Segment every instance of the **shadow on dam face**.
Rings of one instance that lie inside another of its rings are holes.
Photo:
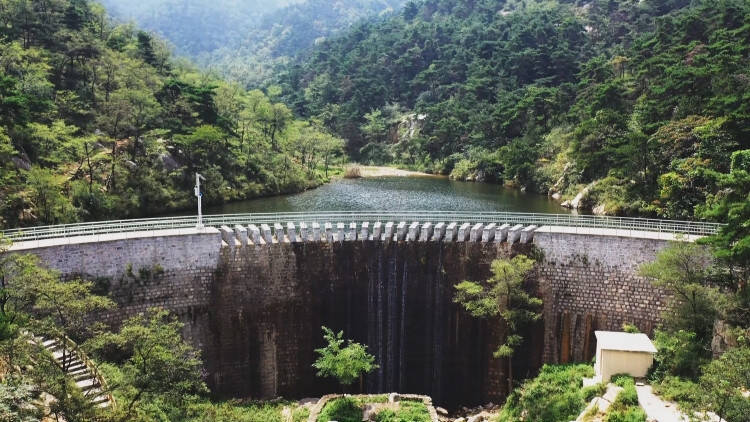
[[[506,362],[492,356],[504,336],[499,321],[474,319],[453,302],[454,285],[464,280],[484,281],[490,274],[490,264],[493,259],[529,252],[531,246],[520,244],[416,242],[364,242],[275,244],[255,247],[224,248],[213,284],[207,342],[204,346],[204,355],[213,392],[226,397],[303,397],[316,396],[341,390],[335,381],[318,378],[312,366],[316,356],[313,350],[323,346],[321,326],[344,331],[345,337],[364,344],[375,357],[378,369],[364,377],[354,389],[370,393],[391,392],[428,394],[439,405],[452,408],[501,400],[506,394]],[[527,342],[514,360],[514,372],[522,377],[540,365],[543,346],[541,325],[527,334]]]

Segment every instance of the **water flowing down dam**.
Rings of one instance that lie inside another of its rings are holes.
[[[332,220],[329,224],[318,218],[286,225],[256,218],[251,224],[240,224],[240,217],[225,218],[218,227],[164,229],[160,225],[149,231],[122,231],[120,226],[95,233],[66,230],[79,236],[55,237],[36,232],[37,239],[16,242],[12,251],[33,253],[67,277],[84,276],[92,279],[119,304],[119,310],[91,317],[116,325],[127,317],[157,305],[175,312],[185,324],[184,334],[201,350],[210,387],[218,396],[264,398],[317,396],[341,389],[334,381],[317,378],[312,367],[316,348],[323,346],[321,326],[344,331],[345,337],[364,344],[376,358],[377,370],[363,378],[354,390],[428,394],[440,405],[451,408],[501,400],[506,396],[506,362],[491,355],[503,339],[503,327],[498,321],[474,319],[453,302],[454,285],[464,280],[487,280],[492,260],[527,253],[539,261],[526,287],[544,299],[543,320],[523,334],[526,341],[514,360],[514,372],[519,378],[532,374],[544,362],[587,361],[593,354],[593,330],[619,329],[624,322],[636,324],[644,333],[652,331],[668,298],[665,293],[637,275],[638,264],[648,262],[676,236],[664,231],[546,225],[538,220],[511,220],[509,216],[479,215],[474,219],[447,218],[428,222],[397,221]]]

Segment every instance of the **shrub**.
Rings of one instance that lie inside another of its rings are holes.
[[[363,410],[355,400],[349,397],[335,399],[328,402],[318,417],[318,422],[326,422],[330,421],[345,422],[361,422],[363,413]]]
[[[344,178],[351,179],[361,178],[362,177],[361,173],[361,169],[360,166],[356,165],[350,165],[345,168],[344,174]]]
[[[654,364],[651,370],[651,377],[652,381],[658,381],[669,375],[675,375],[693,378],[698,375],[700,366],[706,361],[705,352],[697,342],[695,333],[680,330],[671,332],[656,330],[654,337],[654,343],[658,351],[654,358]]]
[[[456,163],[453,169],[450,174],[450,178],[456,180],[464,181],[470,179],[474,177],[476,169],[475,164],[471,161],[467,159],[462,159]]]
[[[637,407],[632,407],[625,410],[616,410],[608,412],[606,417],[605,422],[646,422],[646,414],[641,408]]]
[[[597,383],[597,384],[582,388],[582,394],[585,401],[588,402],[594,398],[600,396],[604,394],[606,390],[606,385],[603,383]]]
[[[499,416],[498,422],[515,422],[521,419],[522,412],[526,415],[525,420],[552,422],[560,421],[565,422],[575,419],[586,405],[586,395],[592,394],[590,390],[585,392],[581,387],[582,379],[593,375],[593,369],[590,365],[582,364],[574,365],[544,365],[536,378],[528,380],[510,394]]]

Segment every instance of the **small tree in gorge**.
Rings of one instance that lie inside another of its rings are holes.
[[[324,339],[328,344],[324,347],[314,351],[320,356],[312,366],[318,370],[317,375],[323,377],[328,376],[335,377],[344,388],[348,387],[363,375],[372,371],[378,367],[374,362],[374,356],[368,353],[365,346],[351,340],[345,341],[343,338],[343,330],[336,333],[326,326],[322,327]]]
[[[482,318],[500,317],[506,326],[506,335],[504,343],[495,351],[494,356],[507,358],[508,366],[508,391],[512,391],[513,383],[512,359],[517,347],[521,345],[523,337],[519,334],[524,327],[540,318],[541,299],[532,296],[525,290],[523,285],[527,276],[533,269],[535,261],[523,255],[518,255],[511,259],[498,259],[493,261],[491,265],[492,276],[484,283],[464,281],[456,285],[456,294],[453,300],[475,317]]]

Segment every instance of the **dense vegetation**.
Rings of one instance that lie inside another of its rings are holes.
[[[95,294],[95,283],[81,280],[62,281],[59,274],[41,267],[36,256],[7,253],[8,244],[0,238],[0,421],[66,420],[71,422],[149,421],[300,422],[307,420],[308,410],[293,403],[278,401],[273,403],[211,402],[204,380],[203,363],[198,352],[181,337],[182,324],[165,310],[155,308],[126,320],[116,331],[101,324],[92,324],[84,319],[89,313],[104,311],[117,312],[115,304],[108,298]],[[66,335],[78,341],[84,351],[95,360],[117,402],[116,408],[103,410],[92,403],[61,368],[47,349],[30,341],[31,334],[48,339],[59,339]],[[286,407],[287,416],[281,414]]]
[[[546,365],[542,367],[538,376],[525,382],[509,396],[499,415],[498,422],[507,422],[523,420],[536,421],[566,421],[575,420],[585,406],[588,401],[602,392],[601,385],[589,387],[585,389],[581,388],[583,378],[593,376],[593,368],[585,363],[576,365]]]
[[[165,37],[175,46],[178,54],[189,57],[202,67],[247,87],[255,87],[263,84],[272,77],[276,66],[286,63],[307,50],[317,42],[341,32],[360,20],[389,13],[400,8],[406,0],[356,0],[336,1],[314,0],[286,0],[282,1],[260,0],[235,1],[231,0],[194,0],[188,3],[181,0],[150,0],[134,2],[128,0],[104,0],[104,4],[120,19],[133,19],[136,23]]]
[[[278,79],[283,88],[283,98],[299,115],[316,116],[348,141],[349,153],[362,162],[392,163],[466,179],[513,183],[539,192],[571,197],[595,181],[581,206],[613,214],[645,214],[673,218],[694,218],[696,207],[721,190],[720,179],[729,169],[731,152],[748,148],[750,120],[749,68],[750,4],[741,0],[626,0],[562,1],[426,0],[407,3],[400,15],[358,25],[343,36],[321,43],[304,63],[290,65]]]
[[[656,392],[669,400],[677,401],[689,414],[695,411],[712,411],[729,421],[745,420],[750,412],[750,401],[741,395],[750,388],[750,290],[747,285],[750,261],[731,259],[748,253],[747,234],[729,250],[722,245],[722,234],[708,241],[713,247],[713,254],[703,246],[679,241],[663,251],[654,262],[643,266],[641,270],[643,275],[652,279],[655,284],[670,291],[674,295],[663,317],[663,322],[655,334],[654,341],[658,350],[650,377]],[[723,338],[723,342],[716,342],[716,338]]]
[[[320,123],[296,120],[288,108],[277,101],[278,90],[248,92],[238,86],[214,79],[172,60],[163,42],[129,25],[112,25],[102,7],[84,0],[14,1],[0,1],[0,202],[0,226],[65,223],[83,220],[142,216],[190,206],[194,200],[192,196],[193,172],[200,171],[207,179],[204,199],[209,203],[306,189],[327,180],[327,167],[342,148],[342,142],[322,129]]]

